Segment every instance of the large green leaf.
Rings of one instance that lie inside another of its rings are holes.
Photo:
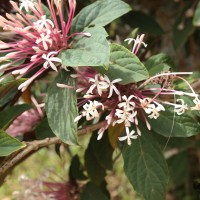
[[[85,27],[94,26],[104,26],[108,24],[115,19],[130,11],[131,9],[129,5],[124,2],[120,0],[100,0],[102,1],[97,1],[94,3],[82,9],[76,17],[74,18],[71,30],[73,32],[79,32],[83,31]]]
[[[142,195],[143,195],[146,200],[163,200],[164,198],[167,187],[169,177],[168,176],[168,170],[166,162],[158,145],[156,141],[146,129],[142,128],[141,129],[143,135],[136,140],[134,140],[131,146],[126,146],[122,151],[124,162],[124,168],[126,175],[136,191]]]
[[[2,130],[0,130],[0,156],[7,156],[16,151],[20,149],[25,147],[26,145],[22,143],[15,138],[12,137]]]
[[[145,33],[146,32],[156,36],[156,35],[160,35],[164,33],[164,30],[162,28],[151,15],[146,14],[140,11],[133,11],[123,16],[122,19],[124,22],[131,26],[131,28],[139,28],[141,32]]]
[[[167,162],[169,167],[170,177],[175,185],[177,186],[183,184],[187,176],[189,171],[189,167],[188,152],[184,151],[168,159]],[[180,164],[181,162],[181,166]]]
[[[99,161],[96,157],[94,152],[93,141],[93,137],[91,137],[88,147],[85,152],[85,167],[88,174],[88,176],[92,181],[93,182],[97,185],[101,185],[101,184],[103,181],[106,174],[105,169],[99,162]]]
[[[172,60],[167,54],[161,53],[150,57],[146,62],[145,65],[149,72],[149,75],[152,76],[157,74],[158,73],[165,72],[169,70],[170,68],[174,68],[174,64]]]
[[[197,7],[196,7],[193,19],[193,25],[196,26],[200,26],[200,1],[197,5]]]
[[[180,116],[181,115],[174,114],[174,111],[171,109],[166,108],[165,111],[160,112],[160,116],[156,119],[149,119],[149,121],[151,125],[153,130],[158,133],[166,137],[188,137],[199,134],[200,132],[200,124],[196,121],[190,116],[185,113]]]
[[[57,83],[60,83],[65,84],[69,86],[75,87],[75,79],[70,77],[70,73],[64,70],[61,70],[58,75],[49,87],[48,92],[48,94],[46,102],[46,111],[49,124],[50,127],[56,136],[59,138],[64,142],[71,145],[73,144],[77,144],[77,125],[74,121],[75,117],[78,116],[77,105],[76,94],[75,89],[71,88],[61,88],[57,87]]]
[[[0,111],[0,128],[4,130],[6,129],[15,118],[27,110],[31,108],[32,108],[32,106],[27,104],[20,104],[22,105],[18,105],[10,107],[5,110],[4,109],[1,113]]]
[[[102,192],[100,188],[95,185],[94,183],[90,182],[89,182],[84,188],[81,194],[80,200],[109,200],[109,198]]]
[[[35,130],[36,132],[36,138],[40,140],[47,138],[54,137],[55,137],[54,133],[53,132],[49,126],[47,118],[44,118],[37,126]]]
[[[133,54],[127,49],[124,47],[120,45],[112,43],[111,48],[110,63],[108,69],[102,68],[104,67],[99,67],[98,69],[102,74],[106,74],[109,78],[114,79],[120,78],[123,80],[119,83],[126,84],[136,82],[138,82],[146,79],[149,77],[148,72],[144,65],[142,64],[138,58],[138,57]]]
[[[71,180],[75,179],[80,180],[86,180],[87,178],[84,174],[84,169],[81,163],[78,155],[76,155],[72,158],[71,163],[69,170],[69,176]]]
[[[88,28],[84,29],[84,32],[87,32],[91,34],[91,37],[80,36],[76,36],[73,41],[73,48],[71,49],[64,50],[58,55],[61,59],[63,64],[66,66],[76,67],[81,66],[93,66],[106,65],[109,63],[110,47],[110,46],[106,38],[108,36],[104,28],[102,27],[91,27],[93,28]]]

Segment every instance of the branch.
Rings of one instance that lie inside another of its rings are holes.
[[[19,162],[28,156],[32,153],[44,147],[48,146],[52,144],[59,144],[63,142],[59,139],[60,138],[54,137],[50,138],[47,138],[43,140],[37,140],[30,142],[25,142],[26,146],[26,147],[12,154],[6,158],[3,162],[0,167],[0,185],[2,184],[5,178],[11,169],[16,166]],[[94,131],[97,130],[103,126],[105,122],[100,122],[100,123],[88,126],[78,130],[77,134],[79,135],[77,136],[81,136]]]

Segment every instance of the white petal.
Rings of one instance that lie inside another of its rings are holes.
[[[123,137],[118,137],[119,141],[123,141],[127,139],[129,137],[125,136],[121,136]]]

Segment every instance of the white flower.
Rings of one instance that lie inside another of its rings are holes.
[[[195,106],[190,108],[192,109],[190,110],[200,110],[200,100],[197,98],[196,98],[192,101],[195,103]]]
[[[142,108],[146,108],[151,102],[151,99],[149,98],[145,98],[143,99],[139,99],[139,100],[141,104],[140,104]]]
[[[113,91],[115,91],[115,92],[119,97],[120,95],[120,93],[114,84],[115,83],[117,83],[123,80],[119,78],[117,79],[112,80],[114,81],[110,81],[110,79],[105,75],[104,74],[104,78],[108,85],[109,85],[110,89],[108,97],[109,98],[113,95]]]
[[[88,81],[94,83],[92,84],[87,92],[87,94],[93,94],[93,90],[96,88],[99,95],[101,96],[103,92],[107,92],[107,91],[109,87],[109,93],[108,98],[109,98],[113,95],[113,91],[115,91],[116,94],[120,96],[120,93],[114,84],[115,83],[119,82],[123,79],[116,79],[112,81],[110,81],[108,77],[105,74],[104,77],[99,74],[96,74],[93,80],[93,78],[88,79],[90,80]]]
[[[46,60],[46,62],[44,62],[43,66],[44,68],[48,68],[49,64],[50,66],[53,70],[57,71],[57,67],[56,66],[53,62],[57,62],[61,63],[62,62],[60,58],[52,56],[53,55],[58,53],[56,52],[52,52],[48,53],[48,55],[44,54],[43,53],[42,58]]]
[[[128,41],[128,45],[129,44],[132,42],[134,42],[133,48],[132,49],[132,53],[137,54],[138,51],[142,43],[144,46],[145,47],[147,47],[147,44],[143,42],[144,36],[146,35],[142,34],[141,36],[139,35],[135,38],[137,39],[129,38],[128,38],[123,41]]]
[[[99,118],[99,114],[97,110],[100,106],[103,110],[104,108],[103,104],[99,102],[94,100],[95,101],[90,101],[89,99],[89,103],[86,103],[83,107],[84,110],[83,110],[81,115],[77,116],[74,120],[74,122],[76,122],[80,120],[83,116],[86,117],[87,120],[91,120],[95,118]]]
[[[46,28],[48,30],[49,29],[49,25],[51,25],[52,28],[54,28],[54,24],[53,23],[50,19],[46,19],[46,15],[42,15],[44,16],[41,16],[41,19],[35,22],[34,23],[35,28],[36,28],[40,31],[44,28]]]
[[[133,95],[131,95],[127,98],[126,94],[125,96],[124,94],[122,97],[122,101],[123,100],[126,102],[122,102],[118,104],[118,107],[121,108],[121,107],[128,108],[132,107],[134,110],[135,106],[135,103],[132,101],[130,100],[133,98],[137,98]]]
[[[116,109],[115,115],[120,119],[114,121],[113,124],[113,125],[117,123],[119,124],[124,122],[126,124],[124,125],[130,127],[132,122],[133,124],[135,120],[135,116],[137,115],[137,111],[134,111],[133,108],[125,108],[121,109]]]
[[[182,104],[175,104],[175,109],[174,107],[175,112],[179,115],[183,114],[187,109],[188,111],[188,107],[187,104],[184,104],[184,100],[182,99],[177,99],[177,101],[178,101]]]
[[[30,7],[34,8],[34,4],[33,0],[20,0],[21,4],[20,2],[20,10],[22,10],[24,8],[26,11],[27,13],[29,11],[29,7]]]
[[[94,83],[92,84],[87,92],[87,94],[93,94],[93,90],[96,88],[99,95],[101,96],[103,91],[107,91],[108,86],[109,87],[108,83],[104,81],[104,77],[99,74],[96,74],[93,80],[93,78],[88,79],[90,80],[88,81]]]
[[[50,35],[48,34],[43,33],[39,36],[42,36],[36,40],[36,44],[38,44],[42,42],[42,44],[45,50],[48,50],[48,44],[47,43],[51,44],[52,46],[52,39],[50,39]]]
[[[131,139],[137,139],[138,136],[133,134],[136,132],[133,130],[130,132],[128,127],[126,127],[126,136],[123,136],[118,138],[120,142],[121,141],[127,140],[127,144],[130,145],[131,145]]]
[[[159,112],[162,111],[160,110],[165,111],[165,108],[160,104],[155,102],[153,102],[157,104],[157,106],[154,104],[150,104],[145,108],[144,109],[147,114],[150,114],[148,117],[152,119],[152,118],[157,119],[159,116]]]

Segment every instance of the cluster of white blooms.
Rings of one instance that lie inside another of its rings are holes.
[[[165,111],[164,105],[171,106],[173,107],[174,111],[177,115],[181,115],[189,109],[188,106],[180,96],[187,96],[194,98],[195,106],[190,108],[192,110],[200,110],[200,101],[197,95],[187,81],[179,75],[185,75],[192,74],[189,72],[163,72],[151,77],[143,82],[138,84],[134,83],[124,85],[120,83],[123,81],[120,77],[111,81],[107,75],[98,73],[93,69],[88,67],[82,68],[76,69],[77,73],[72,75],[73,78],[77,78],[78,84],[76,92],[81,93],[81,97],[78,106],[80,110],[80,115],[76,117],[74,121],[77,122],[84,117],[88,120],[95,120],[96,123],[104,112],[105,118],[104,125],[99,130],[97,140],[101,139],[106,129],[110,126],[115,126],[116,124],[120,124],[124,125],[124,136],[118,137],[119,141],[123,141],[126,140],[128,145],[131,145],[131,139],[135,139],[142,134],[140,130],[139,118],[144,121],[148,130],[151,130],[151,126],[148,120],[155,120],[159,118],[161,112]],[[144,34],[134,39],[127,38],[128,43],[134,42],[132,52],[132,53],[136,55],[141,45],[148,46],[143,42]],[[190,93],[173,89],[172,84],[175,79],[181,79],[188,86],[191,91]],[[162,100],[162,95],[170,95],[175,97],[171,101]],[[160,85],[160,87],[155,87],[154,84]],[[176,96],[180,97],[175,102]],[[58,84],[62,87],[64,85]]]
[[[119,84],[122,79],[116,79],[111,81],[106,75],[96,74],[94,76],[94,78],[88,78],[88,82],[87,89],[85,88],[78,89],[77,92],[81,92],[85,90],[84,98],[89,100],[82,105],[82,110],[79,116],[76,117],[74,121],[76,122],[80,120],[82,117],[86,117],[86,120],[100,119],[100,113],[102,113],[105,109],[110,111],[110,115],[107,115],[105,124],[99,131],[98,139],[101,139],[105,130],[106,130],[111,123],[114,127],[115,124],[124,124],[126,132],[126,136],[119,137],[119,141],[127,140],[128,145],[132,144],[130,139],[136,139],[138,135],[141,135],[140,130],[138,126],[138,121],[137,114],[139,109],[143,109],[146,114],[150,114],[147,116],[152,119],[152,118],[157,119],[159,116],[159,112],[165,110],[163,106],[159,103],[149,98],[140,98],[134,95],[127,96],[120,94],[123,92],[119,88]],[[133,130],[128,130],[133,126],[135,126],[137,135],[134,135],[135,131]],[[147,128],[150,129],[149,123],[147,121]],[[97,102],[96,98],[101,98],[101,100]],[[77,77],[80,75],[73,75],[73,77]],[[112,104],[109,100],[113,101],[113,106]]]
[[[147,89],[144,87],[141,88],[133,84],[123,85],[119,83],[123,80],[119,78],[112,80],[109,79],[108,76],[99,74],[94,71],[86,69],[81,71],[77,70],[77,74],[71,76],[78,79],[78,87],[77,92],[81,92],[83,95],[83,100],[79,102],[80,115],[75,118],[75,122],[78,122],[83,116],[88,120],[94,120],[98,121],[104,112],[106,114],[104,126],[99,129],[97,140],[101,139],[105,131],[110,125],[114,126],[117,124],[123,124],[125,128],[124,136],[119,136],[119,141],[127,140],[128,145],[131,145],[131,139],[137,139],[137,137],[141,135],[138,118],[141,118],[145,123],[148,130],[152,129],[147,119],[155,120],[160,117],[160,113],[165,111],[164,105],[173,106],[174,111],[177,115],[181,115],[189,109],[187,104],[185,104],[184,100],[180,98],[177,99],[176,103],[168,102],[163,100],[159,98],[159,95],[170,95],[187,96],[194,97],[195,106],[190,108],[193,110],[200,110],[200,101],[194,91],[190,93],[185,92],[171,89],[167,88],[151,88],[147,87]],[[155,79],[158,79],[158,76],[164,76],[168,76],[168,74],[160,74],[155,76]],[[169,73],[171,77],[175,77],[176,73]],[[153,80],[152,76],[149,81],[149,82]],[[167,80],[167,78],[163,77],[163,79]],[[144,85],[146,86],[146,82]]]
[[[69,0],[64,3],[64,1],[47,1],[48,6],[45,10],[41,0],[20,0],[19,5],[13,1],[9,1],[16,13],[9,14],[7,13],[5,18],[0,15],[0,26],[3,30],[11,32],[13,35],[12,40],[6,42],[0,41],[0,51],[4,56],[0,57],[0,64],[3,63],[0,67],[0,71],[5,73],[1,75],[5,77],[9,74],[16,75],[16,78],[20,78],[25,75],[34,70],[34,75],[18,87],[22,92],[26,90],[29,85],[39,76],[50,69],[57,71],[57,67],[67,68],[61,64],[62,62],[58,55],[63,49],[71,48],[73,42],[72,38],[77,35],[80,35],[90,37],[91,33],[86,33],[80,32],[71,34],[70,31],[75,12],[76,4],[76,0]],[[66,13],[68,16],[67,21],[64,20]],[[48,15],[46,9],[50,9]],[[23,63],[19,65],[16,63]],[[3,77],[0,80],[3,80]]]

